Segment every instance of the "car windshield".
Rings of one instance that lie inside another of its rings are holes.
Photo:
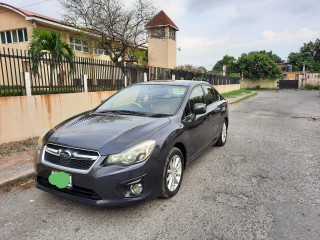
[[[126,88],[122,90],[113,96],[100,106],[95,112],[116,112],[126,114],[136,114],[152,116],[156,117],[167,116],[175,114],[183,99],[187,89],[187,87],[174,85],[146,84],[148,85],[134,85]]]

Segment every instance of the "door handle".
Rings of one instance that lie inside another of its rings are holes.
[[[210,120],[212,116],[211,114],[209,115],[207,115],[206,118],[208,120]]]

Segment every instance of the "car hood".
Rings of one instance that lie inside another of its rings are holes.
[[[99,151],[101,155],[106,155],[112,153],[117,153],[129,148],[145,140],[150,139],[151,136],[170,123],[170,119],[168,117],[162,118],[154,118],[141,116],[137,116],[113,114],[84,113],[64,122],[54,129],[52,134],[48,140],[48,142],[80,148],[95,150]]]

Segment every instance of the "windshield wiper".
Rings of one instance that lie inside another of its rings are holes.
[[[96,113],[116,113],[126,115],[130,115],[143,116],[147,116],[149,115],[143,112],[141,112],[126,110],[102,110],[104,111],[100,111]]]
[[[153,117],[164,117],[173,116],[169,114],[158,113],[156,114],[151,114],[148,116]]]

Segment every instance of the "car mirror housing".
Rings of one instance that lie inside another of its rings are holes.
[[[202,103],[196,103],[194,106],[193,112],[195,113],[193,114],[199,115],[197,114],[202,114],[206,113],[206,104]]]

